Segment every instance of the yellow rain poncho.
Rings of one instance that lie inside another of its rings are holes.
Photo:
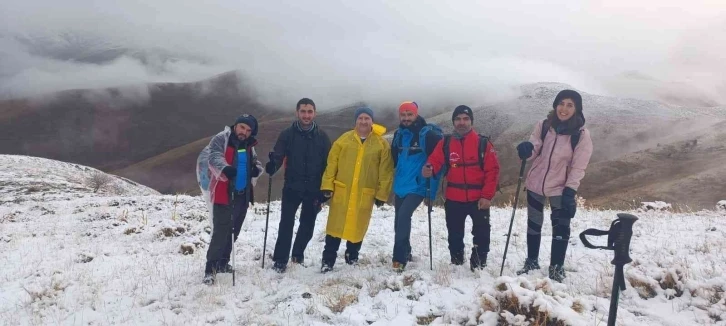
[[[327,161],[327,166],[322,181],[321,190],[333,190],[333,196],[330,202],[330,207],[326,231],[328,235],[347,240],[354,243],[361,242],[368,229],[375,198],[387,202],[392,186],[393,166],[389,143],[381,136],[386,132],[386,127],[374,124],[373,131],[363,143],[354,130],[345,133],[336,140],[332,146]]]

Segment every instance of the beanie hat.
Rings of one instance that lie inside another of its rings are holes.
[[[582,102],[582,98],[580,94],[573,90],[564,90],[558,93],[553,103],[553,109],[556,109],[558,105],[562,100],[566,99],[570,99],[574,102],[577,113],[584,119]]]
[[[408,102],[403,102],[399,107],[399,113],[401,113],[404,111],[410,111],[414,113],[414,114],[418,114],[418,105],[416,102],[410,101]]]
[[[364,113],[370,116],[373,121],[374,119],[374,115],[372,109],[371,109],[367,107],[361,107],[356,109],[354,114],[355,118],[354,119],[354,124],[357,120],[359,116],[359,115]]]
[[[243,114],[236,119],[235,124],[243,123],[250,127],[252,129],[251,136],[256,136],[258,131],[258,124],[256,119],[254,116],[247,114]]]
[[[465,105],[460,105],[455,108],[455,109],[452,115],[452,122],[454,121],[457,116],[461,114],[465,114],[469,116],[472,121],[474,120],[473,115],[471,108]]]

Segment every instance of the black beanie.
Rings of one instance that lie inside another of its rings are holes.
[[[584,118],[583,112],[582,99],[581,95],[577,92],[573,90],[564,90],[559,92],[555,99],[553,103],[553,109],[556,109],[558,105],[562,100],[567,99],[571,99],[575,105],[576,111],[580,116]]]
[[[258,124],[256,119],[254,116],[247,114],[243,114],[236,119],[235,124],[243,123],[250,127],[252,129],[251,136],[256,136],[258,131]]]
[[[473,115],[471,108],[465,105],[460,105],[455,108],[455,109],[452,115],[452,122],[454,121],[457,116],[461,114],[465,114],[469,116],[472,121],[474,120]]]

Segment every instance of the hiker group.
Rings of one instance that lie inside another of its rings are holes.
[[[493,143],[473,129],[474,111],[465,105],[457,106],[452,113],[453,133],[444,136],[441,127],[429,123],[421,116],[417,102],[403,102],[398,109],[400,124],[390,143],[384,136],[386,128],[376,123],[374,111],[366,106],[356,109],[353,116],[354,128],[332,142],[324,130],[315,122],[316,108],[312,100],[303,97],[296,105],[296,121],[280,133],[264,167],[255,150],[258,122],[253,116],[245,114],[212,138],[197,160],[197,177],[210,211],[212,233],[206,259],[204,283],[213,284],[217,273],[234,273],[231,251],[250,205],[254,202],[253,189],[258,177],[264,173],[272,177],[284,166],[284,178],[278,234],[273,253],[273,270],[284,273],[290,263],[305,265],[305,249],[312,237],[317,216],[323,204],[329,202],[325,241],[320,267],[323,273],[334,270],[341,241],[346,240],[345,263],[355,266],[369,225],[374,205],[379,207],[388,201],[392,190],[395,210],[394,228],[395,234],[391,266],[396,271],[403,271],[412,257],[410,236],[413,212],[424,201],[430,210],[440,184],[445,180],[444,207],[451,264],[465,264],[465,223],[468,216],[472,221],[473,246],[469,259],[469,267],[473,271],[486,267],[491,238],[490,205],[498,188],[500,165]],[[585,124],[581,95],[575,91],[565,90],[558,94],[546,119],[537,122],[528,140],[515,146],[523,167],[528,160],[532,163],[526,178],[526,188],[528,208],[527,257],[518,275],[540,268],[538,260],[545,200],[551,205],[552,242],[548,277],[560,282],[566,277],[563,267],[570,234],[570,221],[576,213],[576,193],[592,153],[592,142]],[[293,242],[296,213],[300,207],[299,226]]]

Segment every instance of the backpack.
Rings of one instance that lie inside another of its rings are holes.
[[[544,141],[546,136],[551,126],[548,119],[546,119],[543,121],[540,138],[543,143]],[[576,147],[579,142],[581,134],[581,130],[579,130],[574,134],[572,134],[570,139],[572,151],[574,152]]]
[[[480,169],[484,171],[485,162],[484,158],[485,158],[487,144],[490,142],[490,138],[486,136],[479,134],[478,156],[478,161]],[[445,176],[450,168],[450,163],[449,159],[450,151],[450,145],[449,145],[452,135],[446,135],[443,139],[443,152],[444,156],[445,166],[443,174]],[[501,188],[499,183],[495,189],[501,193]]]
[[[443,131],[438,125],[434,124],[427,124],[420,129],[418,137],[418,144],[422,151],[426,152],[426,136],[428,132],[432,131],[438,135],[443,137]],[[399,131],[401,130],[397,130],[394,134],[393,140],[391,146],[399,152],[403,151],[402,150],[401,137]]]

